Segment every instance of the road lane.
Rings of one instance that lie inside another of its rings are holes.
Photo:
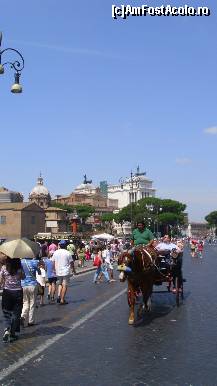
[[[92,283],[93,277],[93,272],[72,278],[68,291],[67,298],[69,300],[69,304],[65,306],[61,306],[56,304],[48,305],[38,308],[36,317],[37,319],[37,325],[30,328],[21,329],[20,339],[12,344],[5,344],[0,340],[0,370],[16,363],[21,357],[26,356],[37,347],[41,346],[46,341],[58,335],[63,335],[67,333],[73,324],[120,292],[124,287],[120,285],[118,281],[110,284],[102,283],[95,285]],[[1,315],[0,323],[1,327],[1,332],[3,332],[3,325],[2,312]]]
[[[217,247],[206,246],[204,259],[192,259],[188,251],[185,254],[185,275],[187,279],[184,304],[180,308],[176,308],[174,295],[166,293],[153,293],[153,308],[151,314],[146,314],[143,320],[139,322],[133,327],[127,325],[128,311],[125,295],[119,297],[73,331],[72,331],[32,360],[2,381],[2,386],[20,386],[24,384],[32,385],[97,386],[186,386],[217,386],[216,335],[217,299],[215,295],[217,264]],[[114,287],[102,285],[93,286],[88,280],[86,284],[91,294],[106,296],[113,291],[118,291],[123,288],[116,282]],[[85,282],[78,285],[78,289],[85,286]]]

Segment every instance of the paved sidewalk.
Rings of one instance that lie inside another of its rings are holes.
[[[83,268],[79,267],[78,264],[79,263],[77,259],[75,262],[76,276],[79,275],[92,271],[96,270],[96,267],[93,266],[93,262],[92,260],[90,261],[86,261]],[[0,287],[0,297],[2,294],[2,290]]]
[[[83,273],[85,273],[91,271],[96,270],[96,267],[93,266],[93,262],[92,260],[90,261],[86,261],[83,268],[78,267],[78,260],[76,260],[75,263],[76,274],[79,275]]]

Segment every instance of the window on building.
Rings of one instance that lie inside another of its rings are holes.
[[[31,216],[31,224],[34,225],[35,223],[35,219],[36,221],[35,216]]]
[[[0,216],[0,224],[4,225],[5,223],[6,225],[6,216]]]

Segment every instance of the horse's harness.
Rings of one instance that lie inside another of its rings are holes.
[[[141,260],[143,269],[145,271],[149,269],[155,265],[155,256],[156,254],[153,249],[143,246],[136,246],[138,247],[134,247],[130,250],[126,252],[125,252],[124,256],[129,258],[130,256],[130,261],[128,261],[128,263],[131,262],[133,266],[136,262],[137,256],[137,252],[140,252],[141,256]],[[149,260],[149,264],[148,264],[144,261],[147,260],[147,257]]]
[[[147,271],[152,268],[155,267],[155,268],[161,276],[165,277],[166,279],[167,275],[168,274],[163,273],[161,269],[160,264],[156,264],[156,260],[158,256],[160,257],[155,249],[155,248],[148,246],[141,245],[139,246],[134,247],[131,249],[124,253],[126,259],[126,257],[133,259],[130,262],[128,259],[128,263],[132,263],[132,265],[134,265],[136,260],[136,253],[139,252],[141,253],[141,259],[143,270],[143,272]],[[145,257],[149,259],[149,264],[145,263]],[[130,273],[128,272],[127,272],[125,273]],[[124,264],[125,266],[125,261]]]

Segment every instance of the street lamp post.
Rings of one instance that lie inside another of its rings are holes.
[[[157,236],[158,238],[159,229],[159,225],[158,216],[160,212],[162,212],[163,209],[160,207],[161,208],[157,208]]]
[[[120,178],[119,181],[121,185],[121,189],[123,189],[125,183],[130,185],[130,212],[131,226],[131,230],[133,227],[133,202],[136,202],[136,196],[134,201],[134,186],[137,188],[139,185],[139,177],[133,175],[133,172],[131,171],[130,175],[130,179],[129,177],[124,178]]]
[[[154,207],[151,203],[150,205],[146,204],[146,207],[149,212],[153,213],[154,209]],[[150,224],[153,219],[152,218],[148,218],[149,222],[149,227],[150,225]],[[154,223],[153,221],[154,229],[155,227]],[[155,228],[154,231],[155,233]]]
[[[162,212],[163,209],[160,207],[155,208],[153,204],[149,204],[149,206],[147,203],[146,207],[148,210],[149,211],[153,214],[153,212],[156,216],[157,215],[156,221],[154,220],[153,219],[154,232],[155,234],[155,222],[156,224],[156,230],[157,236],[158,238],[159,229],[159,225],[158,216],[160,212]]]
[[[22,87],[20,83],[20,79],[21,73],[24,67],[24,59],[21,53],[17,50],[13,48],[6,48],[2,50],[1,51],[2,36],[2,32],[0,32],[0,75],[4,74],[5,66],[8,65],[15,71],[14,75],[15,81],[11,88],[11,92],[14,93],[22,93]],[[7,52],[11,52],[11,51],[16,53],[18,55],[19,59],[12,62],[9,61],[2,63],[2,58],[3,54]]]
[[[135,201],[134,200],[133,196],[134,192],[134,184],[136,188],[139,186],[139,177],[135,176],[135,178],[132,171],[131,170],[130,179],[130,183],[131,197],[130,201],[131,207],[131,228],[133,228],[133,202],[134,202],[138,201],[137,200],[136,196],[137,192],[135,195]]]

